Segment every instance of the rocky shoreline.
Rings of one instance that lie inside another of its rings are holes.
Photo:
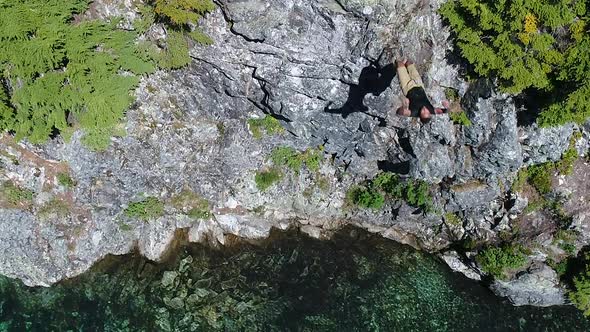
[[[475,279],[483,275],[472,260],[479,247],[500,242],[502,234],[518,227],[519,241],[534,243],[527,270],[517,271],[506,281],[496,281],[491,288],[517,305],[555,305],[565,303],[563,286],[547,261],[550,251],[561,256],[552,239],[553,221],[541,211],[524,212],[531,197],[525,193],[513,193],[510,189],[521,167],[559,160],[573,142],[580,156],[585,156],[589,148],[590,126],[570,125],[548,129],[519,124],[521,110],[510,97],[497,92],[492,83],[482,80],[468,84],[459,75],[459,69],[445,58],[452,48],[448,33],[436,11],[443,1],[382,1],[338,0],[240,1],[218,0],[219,8],[202,22],[203,29],[214,41],[213,46],[194,46],[190,54],[194,61],[189,67],[174,72],[159,72],[143,79],[137,94],[137,104],[127,113],[126,136],[115,138],[107,152],[91,152],[82,146],[78,132],[66,143],[60,137],[40,146],[15,141],[6,134],[0,140],[0,177],[36,193],[30,207],[0,206],[0,273],[34,286],[45,286],[79,275],[108,254],[125,254],[136,248],[148,259],[158,260],[174,240],[177,230],[186,230],[191,242],[224,243],[227,234],[253,239],[266,238],[272,226],[282,229],[295,225],[314,237],[325,237],[344,224],[352,224],[419,249],[440,254],[451,267]],[[455,90],[472,125],[468,127],[457,125],[445,114],[425,125],[393,114],[401,102],[392,62],[398,52],[415,59],[424,75],[427,91],[438,105],[450,90]],[[424,214],[402,202],[389,202],[379,211],[350,208],[345,199],[349,188],[384,171],[393,171],[404,177],[418,178],[431,184],[430,192],[438,212]],[[573,220],[572,227],[580,232],[574,243],[576,252],[589,243],[587,197],[590,189],[581,178],[590,173],[583,159],[576,162],[571,176],[552,176],[555,191],[566,191],[565,211]],[[287,172],[280,182],[263,192],[256,187],[255,173],[273,166],[267,157],[274,147],[288,146],[301,151],[323,147],[319,171]],[[149,195],[165,202],[165,216],[146,222],[127,217],[123,212],[131,203]],[[210,217],[196,220],[174,206],[173,199],[187,190],[210,202]],[[129,23],[135,16],[132,1],[95,1],[90,17],[124,16]],[[282,133],[255,138],[248,120],[273,116],[286,130]],[[468,238],[477,242],[477,246],[460,254],[452,253],[451,245]],[[57,175],[67,173],[75,183],[69,186],[59,182]],[[444,218],[447,213],[456,213],[461,222],[453,224]],[[159,25],[146,32],[154,37],[165,32]],[[54,209],[56,198],[67,205],[62,209]]]

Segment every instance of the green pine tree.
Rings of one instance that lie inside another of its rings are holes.
[[[103,149],[133,100],[131,92],[139,82],[137,75],[149,73],[155,69],[154,61],[137,45],[135,33],[116,29],[117,22],[85,21],[73,24],[73,16],[87,9],[88,0],[34,0],[0,1],[0,69],[3,74],[0,92],[0,129],[14,132],[17,139],[27,138],[34,143],[43,143],[55,130],[64,131],[75,123],[94,139],[84,138],[87,143],[102,141],[97,145],[88,144],[94,149]],[[67,119],[73,119],[72,123],[68,123]]]
[[[455,42],[461,54],[478,75],[498,77],[502,90],[512,94],[518,94],[527,89],[534,89],[550,97],[550,102],[543,111],[538,121],[542,126],[557,125],[572,121],[582,122],[590,116],[589,96],[590,88],[590,42],[585,23],[588,19],[585,1],[571,0],[546,1],[542,0],[521,0],[517,1],[497,0],[450,0],[441,7],[440,12],[455,33]],[[570,34],[564,36],[564,30]]]

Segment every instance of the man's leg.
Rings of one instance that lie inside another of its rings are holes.
[[[416,82],[415,82],[411,79],[409,71],[403,63],[398,61],[397,68],[397,73],[401,88],[403,92],[404,96],[407,96],[408,91],[412,88],[416,86]]]
[[[409,74],[410,79],[412,79],[416,84],[416,86],[423,87],[424,87],[424,84],[419,74],[415,65],[416,64],[411,63],[407,65],[407,70]]]

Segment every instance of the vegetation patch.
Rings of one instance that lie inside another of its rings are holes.
[[[171,199],[171,203],[173,207],[181,211],[192,218],[197,219],[208,219],[212,216],[211,211],[210,203],[199,195],[192,191],[188,190],[183,190],[182,192],[175,196]]]
[[[520,245],[509,245],[507,244],[500,247],[489,247],[480,252],[476,257],[476,260],[481,267],[483,271],[499,279],[506,279],[507,277],[506,272],[511,269],[518,269],[524,267],[527,261],[527,259],[523,252],[524,250]]]
[[[526,207],[523,211],[524,214],[527,214],[535,212],[543,209],[548,206],[548,202],[543,198],[539,198],[528,203]]]
[[[261,139],[264,134],[269,135],[280,134],[284,132],[284,128],[281,126],[279,121],[275,118],[269,115],[264,115],[266,116],[262,118],[250,119],[248,121],[249,128],[252,134],[255,139]]]
[[[467,127],[471,126],[472,124],[471,120],[469,119],[464,111],[460,111],[458,112],[450,112],[449,114],[450,118],[455,124]]]
[[[570,140],[569,148],[564,152],[560,161],[556,162],[556,168],[560,175],[571,175],[573,171],[574,163],[579,157],[578,153],[576,149],[576,142],[580,139],[582,135],[580,132],[576,131],[572,136]]]
[[[65,217],[70,215],[70,208],[69,204],[65,201],[57,198],[53,198],[53,199],[46,203],[38,209],[37,214],[41,217],[47,217],[53,215],[60,217]]]
[[[563,250],[570,256],[575,253],[576,249],[574,242],[577,237],[577,232],[570,230],[558,230],[553,237],[553,244],[556,245]]]
[[[271,152],[270,159],[277,166],[288,167],[298,175],[304,164],[311,172],[317,172],[319,169],[322,156],[323,148],[321,147],[317,149],[308,149],[304,152],[300,152],[290,147],[278,147]]]
[[[58,183],[58,184],[67,188],[70,188],[75,186],[76,184],[75,182],[68,173],[58,173],[56,176]]]
[[[444,89],[444,93],[447,100],[451,102],[456,101],[457,101],[460,99],[458,90],[450,87],[445,87]]]
[[[347,194],[347,200],[351,205],[374,209],[378,210],[382,207],[386,199],[399,200],[403,200],[409,205],[423,210],[427,212],[432,211],[433,206],[432,199],[429,192],[429,186],[426,182],[419,180],[414,180],[402,181],[397,174],[385,172],[380,174],[372,180],[361,186],[356,186],[350,189]]]
[[[24,208],[28,207],[32,204],[34,195],[33,191],[23,188],[17,186],[11,182],[4,182],[0,188],[0,199],[11,208]]]
[[[127,217],[139,219],[145,221],[156,219],[164,215],[164,203],[158,199],[154,197],[148,197],[144,199],[145,200],[130,203],[128,207],[124,211],[124,213]]]
[[[455,213],[449,212],[445,214],[444,217],[445,222],[449,225],[459,226],[463,223],[461,219]]]
[[[572,122],[583,123],[590,114],[590,71],[587,64],[590,63],[590,36],[587,32],[587,23],[590,17],[586,2],[573,0],[547,1],[528,0],[518,1],[472,0],[453,0],[445,2],[439,11],[453,30],[456,45],[462,56],[471,66],[471,70],[477,75],[497,77],[503,91],[513,94],[520,94],[523,90],[534,91],[542,96],[543,108],[537,122],[542,126],[552,126]]]
[[[272,186],[277,182],[280,181],[283,175],[281,171],[275,168],[272,168],[267,170],[257,172],[255,176],[255,181],[257,188],[261,191],[265,191]]]
[[[555,169],[554,163],[550,162],[542,164],[535,165],[528,167],[528,182],[541,194],[546,194],[552,191],[551,184],[551,178]]]

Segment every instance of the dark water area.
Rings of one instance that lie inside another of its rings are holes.
[[[199,245],[181,246],[166,263],[156,264],[136,255],[109,257],[81,276],[58,284],[50,288],[29,288],[16,281],[0,277],[0,331],[359,331],[590,331],[590,323],[572,306],[543,308],[533,307],[515,307],[495,296],[486,288],[452,271],[435,257],[357,229],[348,228],[341,231],[330,241],[319,241],[293,231],[273,233],[270,239],[261,244],[236,244],[220,251]]]

